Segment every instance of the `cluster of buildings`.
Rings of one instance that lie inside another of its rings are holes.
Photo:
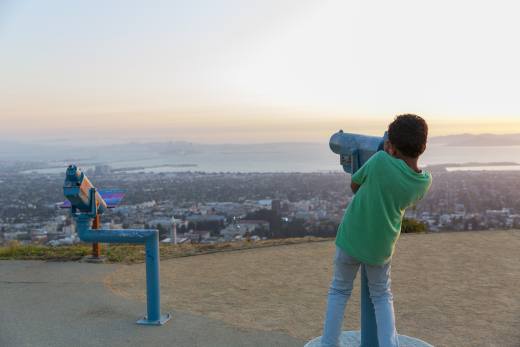
[[[455,212],[449,213],[422,212],[418,213],[412,209],[406,212],[406,216],[423,222],[428,225],[428,231],[461,231],[482,230],[505,229],[520,228],[520,214],[513,213],[512,209],[508,208],[504,208],[497,210],[485,210],[484,213],[467,213],[463,204],[457,204]]]
[[[60,214],[53,219],[43,223],[26,223],[4,224],[0,224],[0,243],[8,243],[12,241],[17,241],[21,243],[42,244],[48,244],[53,246],[62,245],[68,245],[79,242],[76,232],[75,224],[71,223],[70,220],[67,216]]]
[[[158,202],[153,200],[137,204],[118,206],[102,216],[101,228],[116,229],[132,229],[155,228],[159,230],[161,242],[182,243],[188,242],[197,243],[212,243],[248,239],[255,240],[281,236],[276,234],[276,229],[283,225],[296,221],[311,231],[322,221],[333,219],[333,223],[338,223],[344,210],[337,205],[334,213],[329,212],[331,206],[327,201],[316,199],[293,202],[275,199],[247,200],[243,202],[218,202],[198,203],[182,207],[175,206],[171,201]],[[15,240],[22,243],[29,243],[54,245],[66,245],[79,242],[73,221],[67,210],[56,209],[56,216],[51,220],[41,223],[30,223],[0,224],[0,242],[7,243]]]
[[[214,243],[248,239],[255,240],[276,237],[285,237],[311,235],[320,236],[329,236],[333,235],[344,213],[343,207],[330,201],[315,198],[293,202],[275,199],[247,200],[243,202],[218,202],[196,203],[189,206],[179,207],[170,201],[157,202],[153,200],[133,205],[124,205],[114,208],[102,217],[102,228],[118,229],[129,228],[155,228],[159,230],[161,242],[180,243]],[[429,231],[457,231],[520,228],[520,214],[514,213],[512,209],[487,210],[483,213],[467,212],[464,204],[458,203],[452,213],[431,212],[415,208],[407,210],[406,217],[415,219],[427,224]],[[6,244],[12,241],[23,243],[44,244],[55,246],[73,244],[79,242],[73,222],[67,211],[56,209],[56,216],[46,222],[12,223],[6,224],[0,223],[0,243]],[[301,233],[283,234],[284,226],[293,223]],[[324,224],[329,229],[323,229]]]
[[[348,177],[342,173],[216,173],[190,172],[159,174],[124,174],[112,171],[106,166],[100,166],[89,173],[100,187],[117,187],[127,192],[122,204],[102,216],[103,228],[157,228],[163,242],[195,242],[210,243],[244,239],[299,237],[309,235],[330,237],[335,235],[345,209],[353,197],[350,191]],[[449,172],[439,169],[433,173],[434,178],[432,188],[423,201],[406,212],[406,216],[425,223],[430,231],[457,231],[520,228],[520,181],[518,172]],[[74,225],[67,210],[57,208],[56,202],[62,200],[63,175],[24,175],[0,171],[0,244],[12,242],[58,245],[79,242]],[[31,187],[29,195],[26,187]]]

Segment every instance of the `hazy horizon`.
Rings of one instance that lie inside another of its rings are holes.
[[[0,164],[7,164],[2,168],[10,170],[15,168],[20,172],[48,174],[62,174],[69,164],[75,164],[84,169],[92,169],[98,165],[108,165],[119,172],[135,173],[144,171],[162,173],[186,171],[221,172],[312,172],[341,171],[339,157],[329,149],[328,140],[318,143],[309,143],[219,144],[201,144],[190,142],[164,142],[113,144],[96,143],[96,147],[82,145],[77,142],[63,140],[59,143],[33,144],[20,144],[0,142]],[[513,170],[519,170],[520,160],[520,134],[512,136],[472,136],[464,135],[445,138],[443,137],[432,138],[424,154],[420,159],[420,166],[448,164],[464,165],[468,163],[495,164],[497,170],[510,170],[502,165],[509,162]]]
[[[26,139],[8,139],[4,138],[0,139],[0,145],[3,144],[36,146],[40,145],[45,146],[60,146],[66,144],[72,147],[89,147],[117,145],[142,145],[165,144],[190,144],[204,146],[235,146],[274,145],[278,144],[283,145],[309,144],[318,145],[327,144],[332,132],[327,136],[314,141],[301,139],[282,141],[260,141],[254,139],[249,141],[237,142],[201,142],[197,141],[181,140],[173,138],[122,138],[118,139],[97,137],[93,142],[92,138],[80,139],[76,137],[46,138],[40,139],[36,138]],[[459,146],[465,147],[470,146],[492,147],[503,146],[520,146],[520,132],[516,133],[499,133],[495,134],[487,132],[488,133],[464,133],[434,136],[429,136],[427,144],[434,145]],[[373,135],[381,137],[382,133]]]
[[[519,7],[515,1],[440,1],[429,3],[406,0],[383,2],[292,0],[279,1],[271,0],[244,2],[235,0],[151,1],[146,6],[136,1],[99,3],[57,0],[50,2],[24,1],[4,1],[0,3],[0,122],[0,136],[5,140],[28,142],[67,138],[84,143],[139,141],[186,141],[203,143],[321,142],[340,128],[350,132],[380,135],[396,114],[417,113],[429,122],[431,136],[465,133],[520,133],[520,105],[516,96],[520,79],[520,48],[515,43],[520,24],[516,19]]]

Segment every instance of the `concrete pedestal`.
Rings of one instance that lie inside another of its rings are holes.
[[[340,347],[360,347],[361,339],[361,335],[359,331],[346,331],[341,334],[340,339]],[[433,347],[433,346],[421,340],[402,335],[399,335],[399,339],[400,347]],[[304,347],[321,347],[321,336],[308,342]]]

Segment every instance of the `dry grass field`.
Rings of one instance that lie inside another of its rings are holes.
[[[244,240],[211,244],[193,244],[189,243],[173,245],[169,243],[160,243],[160,256],[162,260],[174,258],[214,253],[226,251],[232,251],[292,244],[314,242],[321,242],[328,239],[308,236],[299,238],[273,239],[253,241]],[[84,257],[91,254],[91,245],[83,243],[71,245],[52,246],[31,244],[22,244],[17,241],[11,241],[7,246],[0,246],[0,260],[35,260],[58,261],[75,261],[80,260]],[[141,263],[145,261],[145,249],[144,245],[128,244],[104,244],[101,248],[101,255],[106,262],[115,263],[124,263],[128,264],[137,263]]]
[[[392,284],[399,333],[420,338],[436,346],[520,346],[520,231],[488,231],[429,234],[402,234],[392,264]],[[221,320],[240,327],[283,332],[299,338],[308,339],[320,335],[326,300],[327,288],[331,279],[334,244],[330,241],[263,248],[172,259],[161,262],[162,306],[190,312]],[[106,284],[115,292],[124,296],[145,300],[144,264],[122,266],[106,279]],[[359,282],[346,310],[345,329],[359,329]]]

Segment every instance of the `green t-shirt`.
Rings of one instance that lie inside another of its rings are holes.
[[[384,151],[379,151],[370,158],[352,177],[353,182],[361,185],[348,207],[339,228],[336,239],[336,245],[361,262],[372,265],[380,265],[389,261],[393,255],[395,244],[400,234],[402,221],[405,209],[413,205],[424,196],[431,186],[431,175],[427,172],[417,173],[402,160],[393,157]]]

